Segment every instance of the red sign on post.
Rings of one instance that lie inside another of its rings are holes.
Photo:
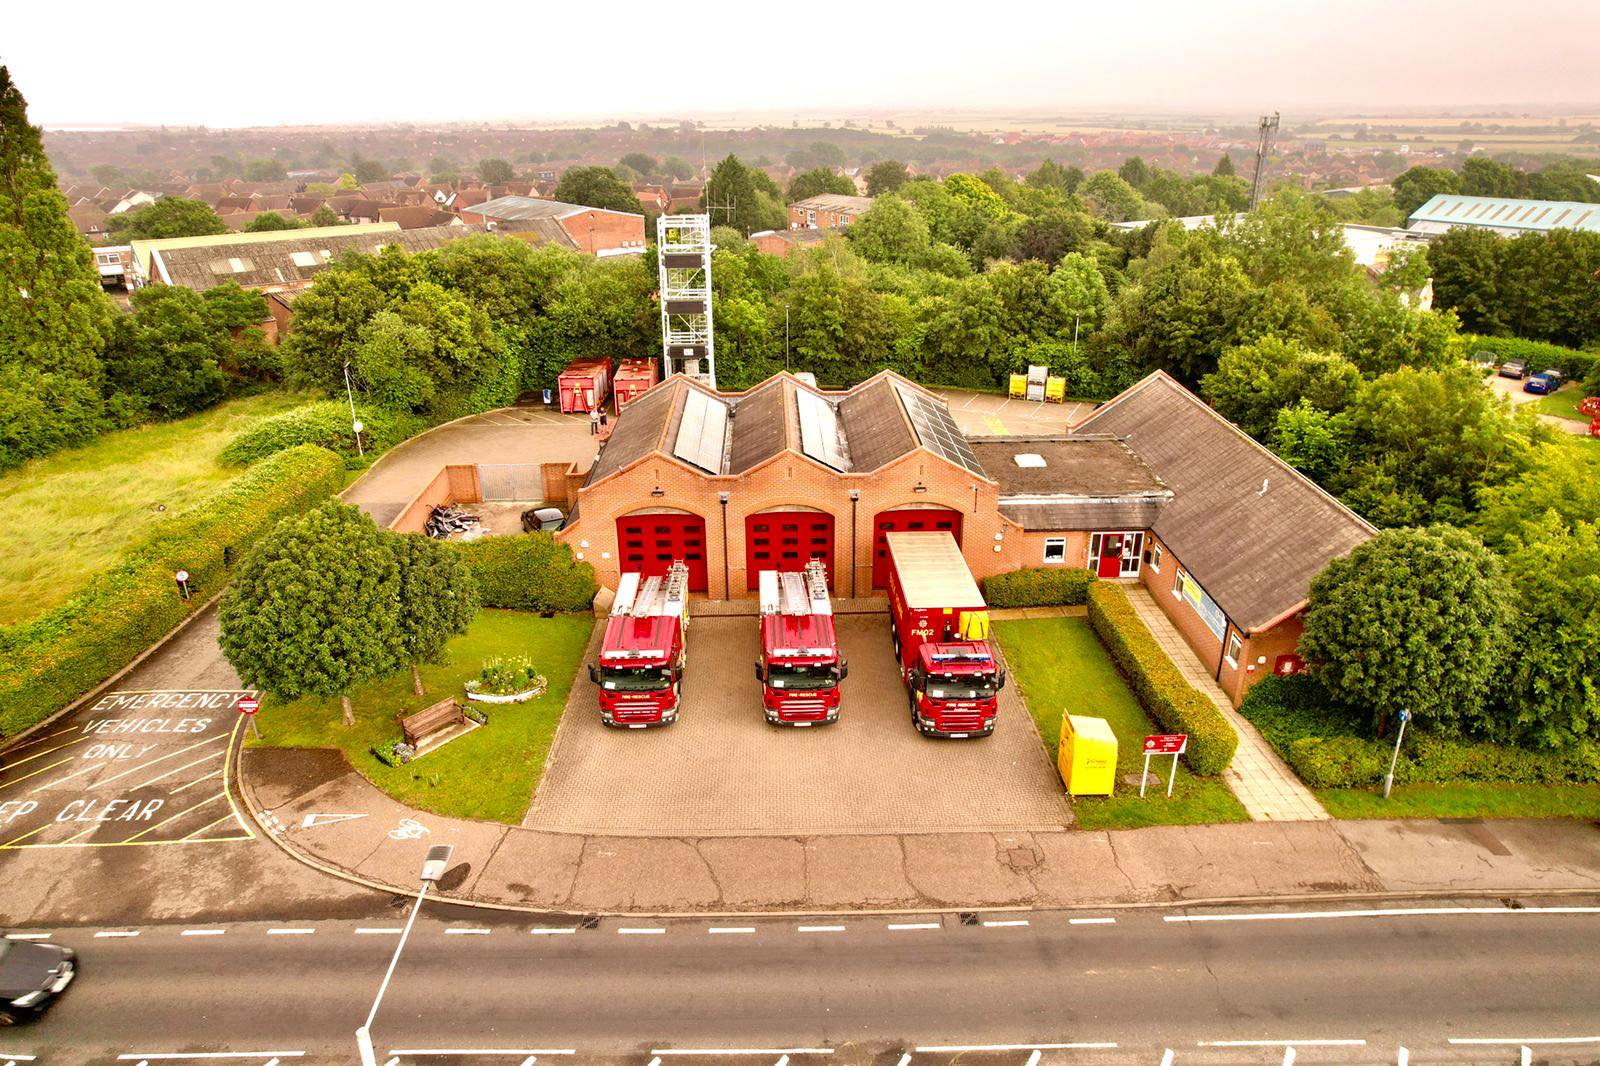
[[[252,696],[246,696],[240,698],[237,702],[237,707],[240,712],[247,715],[253,715],[257,713],[260,706],[260,702],[259,698]]]
[[[1152,735],[1145,738],[1143,751],[1144,755],[1179,755],[1185,753],[1188,736],[1184,734],[1174,734],[1172,735]]]

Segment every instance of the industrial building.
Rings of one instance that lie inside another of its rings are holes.
[[[1372,527],[1212,411],[1173,379],[1157,371],[1098,409],[1064,435],[966,437],[942,398],[886,370],[846,391],[822,391],[783,373],[746,392],[720,392],[680,374],[646,392],[624,410],[580,487],[560,539],[595,567],[601,585],[614,589],[622,573],[662,574],[675,559],[687,563],[691,590],[717,599],[752,596],[761,570],[798,570],[815,557],[824,563],[835,596],[879,595],[887,582],[887,532],[946,529],[957,539],[976,578],[1031,566],[1089,567],[1104,579],[1145,581],[1237,703],[1252,680],[1276,670],[1292,671],[1310,580],[1326,563],[1373,535]]]
[[[1435,195],[1413,212],[1408,221],[1408,229],[1415,234],[1439,234],[1458,227],[1484,228],[1506,237],[1531,232],[1540,233],[1560,229],[1600,232],[1600,204],[1452,194]]]

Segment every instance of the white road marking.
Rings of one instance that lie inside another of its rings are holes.
[[[191,1060],[257,1058],[261,1059],[290,1057],[297,1058],[306,1055],[304,1050],[289,1051],[233,1052],[210,1052],[134,1053],[117,1055],[118,1061],[145,1060]]]
[[[801,933],[835,933],[845,931],[845,926],[841,925],[801,925],[797,927],[797,931]]]
[[[1600,914],[1600,907],[1527,907],[1515,909],[1496,907],[1455,907],[1399,908],[1335,911],[1289,912],[1234,914],[1165,915],[1162,920],[1169,923],[1198,922],[1296,920],[1335,918],[1483,915],[1568,914]]]
[[[310,935],[316,932],[315,928],[293,927],[287,928],[272,928],[267,930],[267,935]]]
[[[661,927],[639,928],[624,927],[616,930],[619,935],[665,935],[666,929]]]
[[[444,930],[446,935],[489,935],[492,931],[487,928],[448,928]]]
[[[36,1056],[32,1055],[16,1053],[8,1053],[6,1054],[0,1054],[0,1058],[4,1058],[10,1061],[35,1061]]]
[[[776,1062],[773,1066],[788,1066],[790,1057],[786,1054],[783,1054]]]
[[[890,931],[935,930],[942,928],[941,923],[935,922],[927,922],[925,923],[891,923],[886,926]]]
[[[361,935],[397,935],[401,932],[401,928],[383,927],[360,927],[355,930],[355,933]]]
[[[125,771],[98,780],[88,787],[92,790],[137,772],[147,767],[202,746],[227,739],[231,735],[225,732],[216,736],[167,753],[140,764]]]
[[[1117,1049],[1118,1044],[1114,1042],[1074,1042],[1064,1043],[969,1045],[918,1046],[913,1050],[923,1053],[956,1053],[1012,1051],[1073,1050]]]
[[[711,927],[706,930],[708,934],[716,935],[725,934],[752,934],[756,931],[754,927]]]
[[[224,935],[227,930],[219,929],[189,929],[181,932],[180,936],[217,936]]]
[[[509,1056],[570,1055],[576,1054],[574,1049],[511,1049],[477,1048],[475,1049],[393,1049],[388,1053],[393,1056]]]
[[[576,929],[571,927],[533,927],[528,931],[533,935],[557,935],[572,934],[576,932]]]
[[[12,933],[6,934],[5,939],[10,940],[21,940],[30,941],[48,939],[53,935],[49,933]]]
[[[1031,1052],[1025,1066],[1037,1066],[1042,1056],[1042,1050],[1036,1049]]]
[[[1025,927],[1030,925],[1029,920],[988,920],[981,923],[984,927],[989,928],[1021,927]]]
[[[832,1048],[798,1048],[776,1048],[732,1049],[724,1048],[704,1049],[653,1049],[650,1053],[655,1056],[773,1055],[830,1055],[834,1053]]]
[[[912,1057],[911,1053],[907,1052],[902,1054],[901,1058],[898,1061],[897,1066],[908,1066],[911,1061]]]
[[[1455,1045],[1527,1045],[1600,1043],[1600,1036],[1585,1036],[1587,1037],[1513,1038],[1449,1038],[1448,1043]]]
[[[1398,1048],[1397,1061],[1397,1066],[1409,1066],[1409,1052],[1408,1048],[1402,1046]]]
[[[1205,1047],[1286,1047],[1305,1046],[1309,1047],[1358,1046],[1366,1046],[1365,1039],[1310,1039],[1291,1039],[1199,1041],[1196,1046]]]
[[[1294,1046],[1290,1046],[1285,1048],[1282,1066],[1293,1066],[1296,1056],[1296,1050]]]
[[[653,1056],[648,1066],[661,1066],[661,1060],[659,1056]]]
[[[1069,919],[1069,925],[1104,925],[1116,923],[1116,918],[1112,917],[1089,917],[1085,918],[1075,918]]]
[[[1175,1051],[1170,1048],[1165,1048],[1161,1059],[1160,1066],[1172,1066],[1175,1058]]]
[[[110,762],[99,762],[50,781],[40,785],[31,790],[30,793],[34,793],[59,786],[65,782],[81,775],[106,766]]]
[[[137,937],[141,934],[137,931],[99,931],[94,934],[94,938],[126,938]]]

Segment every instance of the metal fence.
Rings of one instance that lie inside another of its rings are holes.
[[[538,464],[480,464],[478,468],[482,497],[485,502],[541,502],[544,497],[544,488],[541,468]]]

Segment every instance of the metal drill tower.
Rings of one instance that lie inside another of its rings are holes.
[[[662,215],[657,223],[659,274],[663,351],[663,378],[674,373],[674,361],[678,360],[684,372],[716,388],[712,312],[710,214]]]
[[[1256,153],[1255,168],[1249,204],[1251,211],[1256,207],[1261,193],[1266,159],[1271,150],[1274,140],[1279,128],[1280,116],[1277,111],[1270,116],[1261,116],[1258,123],[1258,143]]]

